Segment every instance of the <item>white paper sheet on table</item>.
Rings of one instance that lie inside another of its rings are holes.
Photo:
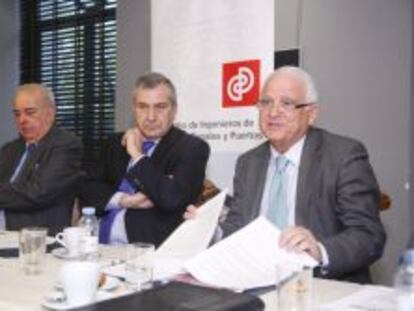
[[[154,279],[162,279],[170,277],[183,271],[184,263],[206,249],[210,242],[217,226],[219,217],[222,210],[227,192],[227,190],[224,190],[198,208],[197,214],[197,218],[184,221],[164,242],[155,252],[155,264]],[[105,272],[111,275],[119,276],[123,277],[124,271],[124,266],[108,267]]]
[[[263,217],[259,217],[248,225],[221,241],[217,243],[188,262],[184,268],[200,281],[210,285],[235,289],[247,289],[273,285],[276,283],[276,265],[286,265],[287,276],[289,275],[288,270],[294,271],[298,269],[298,266],[306,266],[313,267],[317,265],[317,262],[307,254],[303,253],[302,254],[290,253],[278,247],[278,241],[280,234],[280,230]]]
[[[360,311],[367,310],[388,311],[397,310],[396,301],[396,294],[394,289],[392,288],[381,286],[365,286],[354,293],[350,295],[335,301],[331,302],[320,307],[321,311],[351,310]]]

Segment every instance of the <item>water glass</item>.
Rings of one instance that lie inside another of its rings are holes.
[[[305,267],[298,271],[292,273],[286,279],[286,274],[282,279],[280,275],[286,272],[286,267],[277,267],[276,270],[277,285],[276,289],[278,305],[278,310],[283,311],[308,311],[312,310],[312,293],[313,273],[313,269],[309,267]]]
[[[125,275],[126,281],[129,287],[130,288],[138,291],[150,288],[152,287],[154,264],[155,246],[149,243],[143,243],[139,242],[127,245],[126,252]]]
[[[21,229],[19,236],[19,256],[22,267],[23,273],[30,275],[34,274],[38,274],[42,272],[44,268],[46,256],[46,246],[47,228],[37,227],[29,227]]]

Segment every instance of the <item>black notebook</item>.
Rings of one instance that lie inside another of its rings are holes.
[[[95,304],[73,309],[77,311],[115,311],[128,310],[151,311],[191,311],[195,310],[202,311],[249,311],[264,310],[264,302],[259,298],[250,294],[242,293],[236,293],[229,290],[205,287],[178,282],[172,282],[146,291],[99,302]]]

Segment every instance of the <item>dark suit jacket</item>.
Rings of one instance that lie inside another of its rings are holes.
[[[0,151],[0,209],[5,209],[6,221],[6,228],[10,230],[17,230],[26,226],[44,226],[49,228],[48,234],[54,234],[60,231],[65,227],[70,225],[71,215],[75,193],[75,186],[79,178],[82,152],[81,143],[75,136],[56,127],[52,127],[46,136],[38,143],[36,148],[26,161],[15,181],[11,184],[9,181],[14,172],[25,149],[25,142],[20,138],[5,144]]]
[[[82,197],[85,203],[97,206],[102,211],[112,196],[117,190],[120,183],[125,176],[136,189],[144,193],[156,205],[152,209],[128,209],[125,216],[125,221],[128,238],[130,242],[138,241],[149,242],[159,245],[182,221],[182,216],[187,205],[195,201],[202,189],[202,184],[205,177],[205,170],[209,154],[209,147],[206,142],[177,128],[173,128],[161,139],[151,157],[144,157],[125,174],[130,158],[125,149],[121,144],[122,133],[115,135],[108,140],[101,153],[101,157],[96,166],[88,175],[87,179],[82,188]]]
[[[314,128],[307,133],[299,169],[296,198],[295,219],[296,225],[305,227],[312,231],[325,247],[329,258],[329,265],[323,275],[317,270],[317,275],[328,278],[341,279],[364,283],[370,282],[368,266],[381,257],[385,241],[385,232],[378,215],[379,197],[379,189],[364,146],[358,141],[332,134],[320,129]],[[259,215],[268,164],[270,157],[270,146],[268,141],[238,158],[234,181],[234,196],[231,209],[225,222],[222,226],[225,236],[244,226]]]

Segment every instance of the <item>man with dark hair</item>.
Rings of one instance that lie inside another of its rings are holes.
[[[209,152],[209,147],[206,142],[173,126],[177,110],[177,101],[175,88],[169,79],[158,73],[149,73],[137,79],[133,95],[133,110],[136,126],[109,139],[102,150],[100,160],[96,163],[96,167],[91,171],[83,188],[83,198],[89,204],[93,204],[105,212],[100,227],[100,242],[107,243],[149,242],[158,245],[181,223],[185,207],[196,200],[202,189]]]
[[[19,138],[5,144],[0,151],[0,229],[17,230],[26,226],[47,226],[50,234],[55,234],[70,224],[76,185],[80,174],[82,145],[79,140],[71,134],[60,129],[54,125],[55,117],[55,110],[54,97],[51,91],[39,84],[32,83],[23,85],[18,88],[13,99],[13,112],[16,126],[19,133]]]

